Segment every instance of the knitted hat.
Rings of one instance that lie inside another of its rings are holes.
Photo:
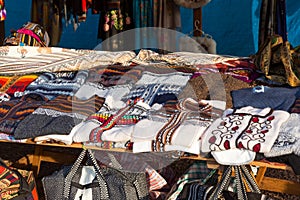
[[[30,22],[28,22],[16,31],[12,31],[10,35],[4,40],[4,45],[7,45],[12,46],[10,45],[16,46],[20,45],[21,46],[34,46],[47,47],[49,44],[50,40],[49,36],[47,32],[41,25]]]

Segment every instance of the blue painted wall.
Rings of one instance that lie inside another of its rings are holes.
[[[212,1],[203,8],[203,16],[202,27],[204,32],[213,36],[217,43],[217,52],[220,54],[243,56],[247,56],[253,54],[257,51],[258,30],[259,20],[260,4],[261,0],[210,0]],[[100,42],[97,38],[98,22],[98,15],[93,15],[88,12],[87,21],[81,24],[75,33],[71,24],[65,27],[64,28],[61,40],[59,46],[69,48],[74,48],[93,49]],[[7,0],[6,3],[7,15],[7,19],[5,23],[6,35],[9,35],[9,30],[18,28],[28,21],[30,21],[31,0]],[[288,39],[294,47],[300,44],[300,0],[287,0],[287,7]],[[193,27],[192,16],[192,10],[181,8],[182,26],[182,33],[190,33]]]
[[[258,47],[258,33],[260,9],[261,0],[210,0],[212,1],[203,8],[203,30],[212,35],[217,42],[217,47],[218,53],[223,54],[246,56],[255,53]],[[287,14],[287,29],[289,42],[294,46],[300,45],[300,0],[286,0]]]

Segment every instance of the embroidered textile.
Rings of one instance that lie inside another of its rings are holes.
[[[289,117],[289,113],[285,111],[277,110],[273,110],[270,108],[259,109],[248,106],[236,110],[228,109],[224,112],[223,117],[219,118],[213,122],[209,128],[205,132],[202,138],[202,144],[201,148],[202,152],[219,151],[238,148],[243,149],[247,149],[256,152],[269,152],[279,133],[279,129],[282,123],[286,121]]]
[[[280,128],[279,134],[270,151],[263,154],[267,157],[272,157],[290,154],[293,153],[297,155],[298,156],[300,156],[300,127],[298,126],[300,119],[300,115],[296,113],[291,113],[290,116],[287,121],[282,124]]]
[[[93,143],[106,141],[117,142],[126,142],[130,140],[133,126],[135,124],[140,120],[146,117],[149,106],[138,99],[127,102],[126,106],[120,109],[114,110],[107,110],[103,109],[96,113],[90,115],[82,124],[78,129],[75,134],[73,138],[74,142],[93,142]]]
[[[40,47],[40,48],[29,46],[4,46],[0,48],[0,73],[3,75],[8,75],[25,74],[32,73],[53,72],[57,72],[76,71],[89,69],[97,66],[104,65],[122,64],[126,65],[134,56],[135,58],[135,53],[130,51],[114,52],[101,51],[89,50],[80,50],[68,49],[56,47]]]

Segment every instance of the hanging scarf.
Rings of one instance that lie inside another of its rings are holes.
[[[6,13],[5,4],[4,0],[0,0],[0,21],[4,21],[6,18]]]

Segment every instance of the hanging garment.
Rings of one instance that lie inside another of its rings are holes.
[[[263,0],[261,3],[260,15],[259,30],[259,43],[258,45],[259,47],[265,43],[267,39],[275,34],[280,35],[285,43],[286,40],[287,42],[286,17],[286,1],[284,0]]]
[[[276,82],[280,84],[287,84],[293,87],[300,86],[300,71],[298,67],[300,60],[300,46],[293,48],[289,42],[284,40],[280,35],[273,35],[268,38],[265,41],[259,48],[257,53],[253,57],[253,62],[257,67],[265,76],[269,80]]]
[[[57,0],[50,1],[46,0],[32,0],[31,15],[31,21],[40,25],[45,28],[45,29],[48,33],[51,40],[50,41],[49,46],[55,46],[59,43],[62,32],[62,19],[61,14],[64,7],[63,5],[63,1]]]
[[[174,0],[175,3],[180,6],[187,8],[196,9],[204,6],[212,0]]]
[[[100,13],[98,32],[98,38],[102,39],[102,41],[103,41],[121,32],[131,29],[133,24],[132,21],[132,5],[132,0],[123,0],[117,1],[109,0],[107,1],[103,1],[101,8]],[[114,49],[121,48],[122,44],[122,40],[120,39],[112,39],[111,41],[107,42],[107,46],[106,46],[102,48],[109,49],[109,50]]]
[[[135,28],[148,27],[152,27],[153,25],[153,0],[133,0],[133,4],[134,10],[133,8],[134,24]]]
[[[4,38],[5,38],[5,24],[4,22],[6,18],[6,13],[5,4],[4,0],[0,0],[0,46],[2,46]]]
[[[6,15],[5,2],[4,0],[0,0],[0,21],[4,21],[6,19]]]
[[[179,50],[182,51],[199,53],[203,53],[216,54],[216,47],[217,45],[215,40],[210,35],[206,34],[202,31],[200,32],[202,32],[201,36],[199,36],[189,37],[188,35],[184,36],[179,39]]]

